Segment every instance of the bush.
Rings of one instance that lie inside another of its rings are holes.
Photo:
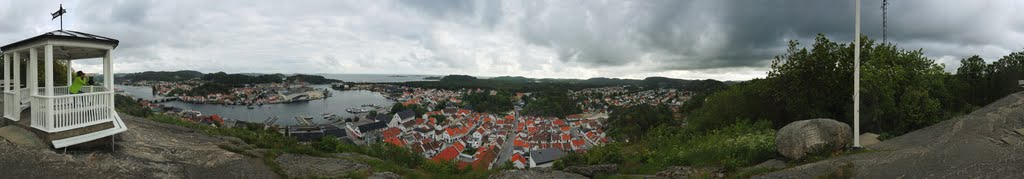
[[[664,166],[675,165],[708,166],[722,166],[728,169],[751,165],[771,158],[776,155],[774,148],[774,139],[775,131],[771,126],[770,122],[765,120],[754,122],[742,121],[717,130],[712,131],[703,135],[694,136],[687,139],[683,136],[682,142],[659,152],[652,152],[653,156],[649,157],[657,164]]]
[[[123,95],[115,95],[115,109],[120,112],[125,113],[130,115],[144,118],[153,115],[153,112],[147,108],[143,106],[135,99],[129,96]]]
[[[605,164],[616,164],[623,163],[624,159],[620,145],[617,143],[612,143],[606,145],[598,146],[590,149],[588,153],[584,154],[574,153],[570,153],[555,161],[552,165],[553,168],[560,170],[570,166],[581,166]]]

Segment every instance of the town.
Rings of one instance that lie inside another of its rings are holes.
[[[155,95],[165,96],[185,102],[196,103],[218,104],[233,105],[256,105],[295,102],[322,99],[331,95],[327,89],[319,89],[310,87],[308,83],[297,80],[280,83],[272,83],[245,85],[242,87],[229,87],[222,85],[216,85],[196,79],[177,82],[159,81],[138,81],[124,84],[135,86],[151,86]]]
[[[583,113],[559,117],[522,115],[518,109],[502,113],[488,113],[460,107],[465,95],[475,94],[496,95],[496,90],[472,89],[449,90],[412,87],[389,84],[353,84],[348,90],[366,90],[379,93],[396,102],[394,106],[374,109],[363,118],[332,120],[326,124],[305,123],[287,126],[277,126],[270,122],[263,123],[266,127],[305,142],[314,142],[326,137],[334,137],[357,144],[364,145],[382,142],[406,148],[432,161],[456,161],[459,167],[492,168],[507,162],[516,168],[550,167],[553,161],[569,153],[586,153],[590,148],[611,142],[602,127],[608,117],[608,107],[666,104],[676,106],[689,99],[693,92],[671,89],[629,90],[624,86],[593,88],[566,92],[579,102],[577,107],[585,109]],[[287,84],[259,84],[231,90],[234,94],[226,98],[219,95],[206,96],[205,100],[218,99],[218,102],[269,103],[278,98],[237,98],[252,96],[266,96],[266,91],[289,89]],[[215,115],[206,116],[191,110],[173,110],[166,113],[181,116],[183,120],[223,127],[242,127],[253,123],[229,119],[225,120]],[[171,83],[149,83],[156,87],[157,93],[166,94],[175,89],[194,88],[194,82]],[[515,93],[512,103],[519,109],[525,104],[520,100],[536,93]],[[146,103],[151,108],[157,109],[159,105]],[[185,96],[184,101],[193,98]],[[393,110],[396,106],[403,110]]]

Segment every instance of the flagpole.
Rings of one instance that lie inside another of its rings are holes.
[[[63,26],[62,22],[63,16],[62,13],[60,17],[59,15],[60,19],[60,30],[63,31]],[[59,11],[63,11],[62,4],[60,4],[59,7]]]
[[[860,0],[855,0],[855,33],[854,74],[854,119],[853,148],[861,148],[859,140],[860,129],[859,120],[860,115],[859,112],[859,95],[860,83],[859,85],[860,77],[860,4]]]

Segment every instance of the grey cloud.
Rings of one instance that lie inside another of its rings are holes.
[[[275,1],[203,1],[193,0],[171,1],[74,1],[64,2],[69,11],[65,24],[76,30],[118,38],[121,42],[116,54],[132,71],[192,69],[237,72],[288,72],[328,71],[344,66],[360,73],[408,72],[437,74],[498,72],[509,75],[554,74],[566,73],[609,74],[625,76],[666,72],[702,72],[733,68],[765,68],[772,57],[783,53],[787,40],[800,40],[804,45],[811,44],[814,36],[820,32],[837,42],[849,42],[853,37],[853,1],[791,0],[769,1],[709,0],[683,1],[678,0],[618,1],[559,0],[550,1],[430,0],[363,1],[343,0]],[[1015,15],[1021,5],[1013,1],[952,1],[892,0],[889,15],[889,40],[906,49],[923,48],[928,57],[963,58],[977,53],[992,62],[1008,52],[1024,50],[1024,16]],[[0,1],[0,42],[10,43],[56,27],[47,14],[57,8],[52,2],[26,1]],[[881,39],[880,0],[863,0],[862,5],[862,33],[876,39]]]

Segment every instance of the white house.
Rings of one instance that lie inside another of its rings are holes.
[[[114,107],[113,72],[112,53],[120,41],[111,38],[69,30],[56,30],[0,47],[4,54],[3,117],[19,126],[45,135],[42,140],[50,143],[55,148],[62,148],[112,136],[127,130],[126,126],[116,112]],[[73,70],[70,62],[74,60],[91,59],[102,58],[103,85],[99,86],[85,86],[76,94],[72,94],[68,88],[71,84]],[[54,72],[57,63],[66,65],[66,86],[56,86]],[[20,70],[26,70],[26,85],[21,83]],[[43,88],[39,89],[38,76],[43,76]],[[27,61],[26,69],[20,67],[22,61]],[[42,63],[42,74],[36,74],[40,72],[38,63]],[[29,111],[25,117],[21,115],[23,110]]]

